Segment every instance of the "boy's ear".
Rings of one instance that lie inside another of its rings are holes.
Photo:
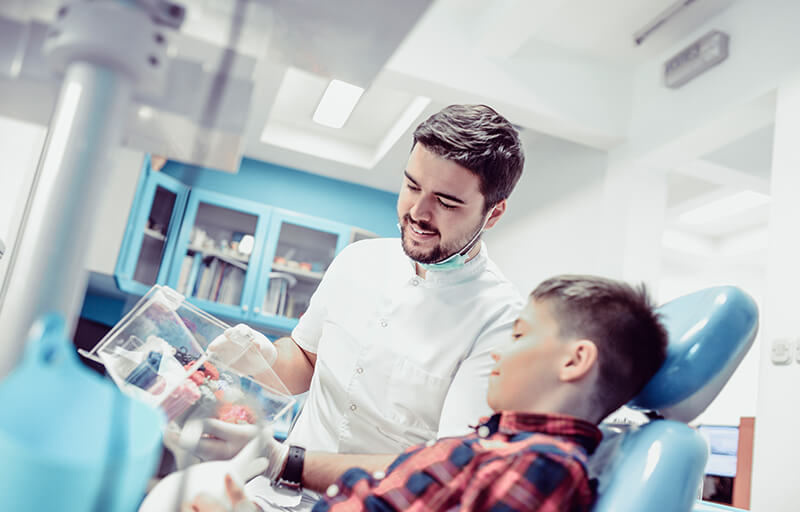
[[[598,349],[594,342],[590,340],[583,339],[569,342],[568,353],[561,367],[559,374],[560,379],[564,382],[574,382],[581,379],[590,373],[596,364],[598,356]]]

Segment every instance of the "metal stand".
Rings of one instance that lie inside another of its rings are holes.
[[[124,121],[136,83],[150,77],[164,61],[163,39],[148,15],[138,7],[115,2],[74,3],[61,9],[46,48],[46,57],[53,67],[65,73],[42,160],[34,181],[34,189],[23,224],[24,236],[20,242],[15,263],[9,270],[11,278],[6,300],[0,315],[0,354],[0,379],[15,366],[22,352],[28,329],[36,318],[48,312],[59,312],[68,321],[67,332],[72,333],[87,282],[85,266],[86,252],[96,213],[94,208],[105,187],[109,152],[118,145]]]

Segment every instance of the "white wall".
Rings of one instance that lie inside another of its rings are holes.
[[[96,198],[98,202],[98,217],[88,251],[86,268],[91,271],[113,275],[122,240],[135,195],[137,182],[139,178],[144,158],[143,152],[126,148],[119,148],[110,154],[111,162],[109,184],[102,197]]]
[[[46,127],[5,117],[0,117],[0,152],[3,156],[3,162],[0,166],[0,237],[6,245],[6,254],[0,261],[0,284],[5,277],[20,226],[26,201],[30,192],[36,168],[46,137]],[[122,239],[133,201],[144,157],[142,151],[120,148],[112,152],[111,159],[109,184],[102,197],[85,199],[97,201],[97,217],[96,226],[89,245],[86,266],[88,270],[108,274],[113,274]],[[13,301],[13,296],[5,299]]]
[[[35,170],[43,147],[46,134],[46,127],[0,116],[0,153],[3,157],[0,166],[0,238],[5,243],[6,251],[0,262],[0,285],[5,277],[12,252],[15,246],[15,241]]]
[[[603,246],[601,223],[603,207],[603,181],[606,168],[606,156],[604,152],[542,135],[535,136],[523,132],[523,146],[527,157],[523,175],[509,200],[507,212],[496,225],[484,235],[490,256],[525,296],[542,280],[561,273],[598,273],[602,271],[600,261],[595,257],[599,248]]]

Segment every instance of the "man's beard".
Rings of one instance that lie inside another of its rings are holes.
[[[401,223],[401,240],[403,249],[407,256],[418,263],[428,264],[432,264],[440,262],[450,257],[454,254],[462,250],[467,243],[471,240],[479,228],[478,225],[469,233],[462,237],[456,242],[444,246],[440,243],[426,252],[412,246],[414,242],[406,239],[406,229],[412,229],[410,225],[412,221],[410,216],[407,212],[403,217]],[[413,223],[422,230],[436,233],[441,237],[441,233],[431,225],[425,222],[418,222],[414,221]]]

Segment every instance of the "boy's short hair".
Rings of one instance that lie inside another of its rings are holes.
[[[603,418],[626,403],[640,391],[663,364],[666,356],[667,334],[643,283],[637,289],[623,282],[594,276],[572,275],[560,275],[542,282],[531,294],[533,300],[546,302],[559,326],[559,337],[564,340],[573,339],[587,339],[593,341],[598,349],[598,362],[599,378],[592,398],[604,411]]]
[[[429,151],[447,160],[457,163],[474,173],[480,179],[480,190],[484,198],[484,212],[500,201],[509,197],[520,177],[524,166],[524,154],[517,129],[504,117],[487,105],[450,105],[421,123],[414,132],[414,145],[420,143]]]

